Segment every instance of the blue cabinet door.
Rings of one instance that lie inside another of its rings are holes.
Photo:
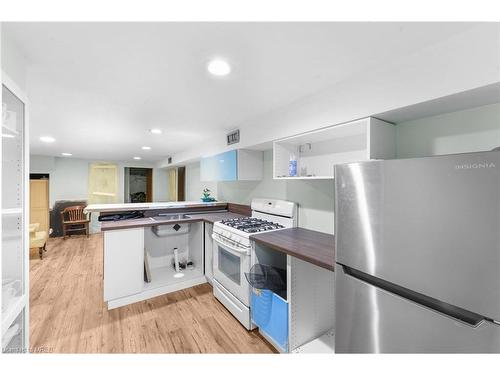
[[[200,163],[200,181],[216,181],[217,179],[217,173],[215,161],[215,156],[211,156],[209,157],[205,157],[201,158]]]
[[[219,181],[236,181],[238,177],[237,174],[237,150],[232,150],[219,154],[215,156],[216,180]]]

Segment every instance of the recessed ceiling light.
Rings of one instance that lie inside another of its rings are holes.
[[[154,128],[149,130],[151,132],[149,133],[156,134],[162,134],[162,130],[157,128]]]
[[[151,147],[149,146],[142,146],[142,148],[141,146],[142,150],[151,150]]]
[[[72,156],[72,153],[68,153],[64,152],[60,154],[63,156]]]
[[[134,156],[133,159],[136,160],[141,160],[141,157],[137,156]]]
[[[55,138],[54,138],[50,136],[41,136],[40,139],[42,142],[48,143],[52,143],[55,142]]]
[[[207,66],[208,71],[213,75],[220,76],[224,76],[229,74],[231,70],[231,68],[229,64],[225,61],[221,59],[214,59],[209,62]]]

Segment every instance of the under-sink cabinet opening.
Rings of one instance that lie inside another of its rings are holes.
[[[200,222],[196,223],[183,223],[146,227],[144,240],[145,244],[145,278],[144,289],[152,289],[166,285],[173,284],[203,276],[203,223]],[[148,279],[146,270],[151,271]]]
[[[187,223],[183,222],[119,230],[104,231],[104,299],[108,304],[108,309],[119,307],[197,285],[205,283],[203,241],[204,233],[203,222],[197,222]]]

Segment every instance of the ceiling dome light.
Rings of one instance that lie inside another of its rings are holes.
[[[134,156],[133,159],[136,160],[141,160],[141,157],[137,156]]]
[[[225,76],[229,74],[231,70],[231,68],[229,64],[225,61],[220,59],[214,59],[209,62],[207,66],[208,71],[213,75],[218,76]]]
[[[40,139],[42,142],[48,143],[52,143],[55,142],[55,138],[54,138],[50,136],[41,136]]]
[[[149,146],[142,146],[142,148],[141,146],[142,150],[151,150],[151,147]]]
[[[67,156],[72,156],[72,153],[62,152],[61,154],[62,156],[66,156],[69,157]]]
[[[151,132],[149,133],[156,134],[162,134],[162,130],[157,128],[154,128],[149,130]]]

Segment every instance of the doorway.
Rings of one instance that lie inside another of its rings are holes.
[[[38,223],[38,230],[48,233],[50,228],[49,213],[49,174],[30,174],[30,223]]]
[[[169,201],[185,201],[185,167],[174,167],[167,171],[168,175],[169,187]]]
[[[153,200],[152,194],[153,176],[153,168],[145,168],[125,167],[124,176],[125,180],[124,186],[125,190],[124,195],[124,199],[125,203],[137,203],[152,202]]]

